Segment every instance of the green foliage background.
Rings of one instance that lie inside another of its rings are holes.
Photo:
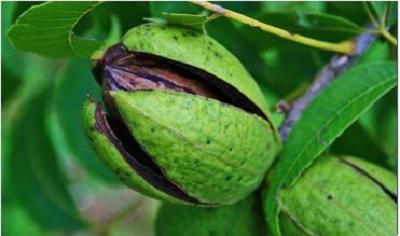
[[[83,134],[80,115],[83,102],[88,94],[99,96],[99,89],[91,73],[89,60],[76,57],[72,59],[46,58],[34,54],[21,52],[12,47],[6,35],[7,31],[21,13],[38,2],[1,2],[2,24],[2,138],[2,234],[7,235],[67,235],[71,233],[108,233],[112,235],[154,235],[153,223],[159,202],[142,196],[122,186],[98,160],[89,146]],[[321,67],[329,61],[333,54],[283,40],[276,37],[225,18],[220,18],[207,25],[207,32],[235,54],[247,68],[261,87],[272,110],[280,99],[291,99],[302,93]],[[353,37],[360,33],[368,18],[360,2],[347,3],[341,2],[220,2],[222,6],[279,27],[311,37],[335,42]],[[396,89],[392,89],[330,146],[330,151],[337,154],[349,154],[361,157],[394,171],[397,165],[397,118]],[[124,3],[110,2],[102,4],[83,18],[74,30],[77,35],[112,42],[130,28],[146,22],[143,17],[161,17],[161,12],[188,13],[197,14],[205,12],[198,7],[186,2],[138,2]],[[357,63],[396,61],[396,48],[382,40],[377,40],[365,55]],[[284,119],[282,114],[274,112],[274,118],[278,125]]]

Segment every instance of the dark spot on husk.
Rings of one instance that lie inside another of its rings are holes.
[[[271,146],[271,142],[268,142],[266,145],[266,150],[269,150]]]
[[[334,219],[330,222],[332,222],[332,224],[338,224],[339,222],[339,220],[338,219]]]
[[[216,52],[214,52],[214,55],[218,58],[222,58],[222,55],[220,53]]]
[[[355,223],[352,221],[351,220],[348,224],[349,227],[352,228],[354,227]]]

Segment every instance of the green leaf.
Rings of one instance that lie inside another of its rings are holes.
[[[337,79],[318,96],[315,99],[305,110],[301,118],[294,127],[280,156],[280,160],[277,165],[277,171],[273,179],[267,196],[266,211],[266,215],[269,224],[274,235],[279,235],[279,229],[277,217],[279,211],[277,197],[278,197],[279,189],[294,183],[301,173],[312,163],[314,159],[326,149],[334,139],[338,136],[368,108],[378,99],[396,85],[397,72],[395,63],[377,63],[359,66],[349,70]]]
[[[390,46],[387,42],[381,41],[375,41],[369,48],[367,52],[363,55],[356,61],[356,65],[360,65],[368,63],[378,62],[391,61],[391,57]]]
[[[367,129],[361,125],[361,119],[365,114],[369,113],[369,109],[360,117],[359,121],[353,124],[348,128],[344,132],[341,136],[334,141],[329,150],[329,153],[335,154],[337,156],[350,155],[359,157],[384,167],[388,167],[387,163],[387,155],[382,149],[380,144],[371,133],[369,133]],[[380,102],[380,100],[374,104],[375,105]]]
[[[275,1],[273,2],[262,2],[262,7],[263,11],[267,12],[278,11],[292,11],[311,12],[324,12],[326,7],[327,2],[319,1],[288,1]]]
[[[370,139],[372,139],[375,144],[380,146],[381,152],[383,151],[384,155],[377,156],[374,158],[381,158],[380,163],[384,166],[392,170],[396,170],[397,166],[397,137],[396,133],[397,129],[397,106],[396,99],[397,95],[396,90],[392,90],[378,101],[367,111],[360,117],[359,122],[360,126],[367,134]],[[389,61],[393,60],[390,50],[390,46],[387,42],[377,41],[371,45],[366,54],[361,57],[357,62],[358,66],[367,63]],[[356,155],[362,157],[371,156],[373,152],[366,155]]]
[[[29,100],[36,96],[49,86],[50,80],[49,80],[52,69],[50,69],[50,64],[42,59],[35,55],[24,55],[21,59],[22,61],[18,78],[22,83],[17,87],[11,87],[13,94],[4,105],[2,116],[2,155],[7,158],[13,142],[11,131],[16,125],[17,121],[22,115],[26,106],[29,102]],[[5,88],[2,86],[2,93]]]
[[[281,97],[285,97],[312,79],[321,67],[329,61],[333,53],[326,52],[283,39],[262,31],[257,28],[240,25],[238,26],[241,36],[246,38],[252,44],[245,50],[254,55],[257,54],[262,58],[263,67],[257,66],[264,71],[265,75],[262,84],[271,89]],[[330,42],[336,42],[349,39],[359,34],[362,30],[360,27],[344,18],[328,14],[316,13],[303,13],[300,11],[284,12],[267,12],[260,15],[257,19],[261,21],[289,31],[313,38]],[[300,63],[300,61],[307,61],[307,63]],[[214,25],[213,21],[210,25]]]
[[[1,98],[3,103],[8,102],[8,99],[12,97],[17,87],[21,86],[21,67],[23,67],[23,60],[22,56],[17,53],[11,46],[9,41],[7,40],[5,31],[11,26],[13,17],[14,17],[17,5],[17,2],[3,2],[1,5],[1,13],[2,17],[1,24],[2,31],[1,32],[1,45],[2,51],[1,55],[2,59],[2,77],[7,79],[2,80],[2,93]]]
[[[42,228],[49,230],[71,231],[84,226],[77,210],[68,191],[65,177],[60,167],[47,131],[46,118],[47,107],[54,69],[49,62],[37,57],[30,56],[28,65],[23,68],[25,77],[23,85],[16,94],[18,94],[6,107],[2,122],[7,139],[2,141],[3,146],[7,146],[7,151],[3,153],[2,166],[4,181],[2,186],[5,193],[3,202],[5,206],[22,206],[29,215],[29,219],[33,220]],[[9,227],[17,226],[13,224]]]
[[[39,225],[45,228],[55,230],[74,230],[83,226],[77,210],[67,189],[65,178],[61,171],[49,138],[44,121],[44,117],[46,102],[48,94],[44,93],[43,95],[31,100],[26,112],[18,123],[18,125],[13,131],[12,137],[14,140],[6,166],[9,175],[8,181],[4,183],[4,188],[11,198],[16,198],[18,202],[24,206]],[[34,138],[25,134],[34,134]]]
[[[397,113],[397,93],[395,89],[393,89],[381,99],[375,103],[373,107],[363,114],[360,118],[359,122],[361,126],[365,129],[368,134],[381,148],[385,155],[381,155],[381,162],[384,162],[384,166],[396,172],[397,164],[397,153],[398,149],[397,144],[398,143],[397,136]]]
[[[226,9],[228,9],[245,15],[252,16],[259,14],[262,8],[262,2],[260,1],[219,1],[217,4]]]
[[[97,49],[102,43],[95,40],[82,38],[74,34],[73,29],[83,16],[95,8],[100,3],[96,2],[79,2],[73,4],[65,2],[47,2],[32,7],[21,15],[19,17],[14,25],[9,30],[8,35],[13,45],[19,50],[36,53],[42,55],[52,57],[65,57],[77,55],[83,57],[89,57],[93,51]]]
[[[104,2],[97,7],[90,15],[87,20],[93,20],[94,27],[100,28],[99,32],[94,34],[96,39],[97,38],[108,40],[113,34],[113,30],[117,28],[117,23],[115,19],[116,17],[118,20],[118,25],[121,29],[121,33],[123,34],[131,28],[140,24],[146,23],[143,19],[144,16],[149,16],[149,4],[151,3],[145,2]],[[86,23],[86,16],[82,22],[82,23]],[[89,28],[91,30],[93,26]]]
[[[103,45],[93,52],[91,56],[91,60],[97,60],[103,57],[104,53],[106,52],[108,48],[117,43],[121,40],[122,34],[121,30],[121,26],[119,18],[114,15],[111,15],[111,28],[108,36],[105,40]]]
[[[81,115],[83,104],[86,100],[88,94],[100,98],[100,90],[90,70],[90,64],[88,60],[76,59],[71,61],[64,69],[54,76],[57,82],[54,88],[54,93],[52,99],[52,110],[56,123],[60,124],[59,128],[64,136],[66,145],[72,155],[68,158],[76,158],[78,162],[82,164],[88,172],[101,179],[110,182],[118,183],[118,181],[96,156],[86,137],[83,132],[82,119]]]
[[[363,6],[363,2],[353,2],[347,1],[349,2],[339,1],[329,1],[325,3],[327,4],[326,10],[326,13],[335,15],[346,18],[359,25],[359,26],[363,26],[367,23],[369,22],[369,18]]]
[[[397,22],[397,3],[395,2],[389,2],[381,1],[383,2],[374,1],[373,1],[366,3],[371,5],[373,11],[377,17],[378,23],[383,22],[385,26],[391,27],[389,26],[391,26]]]
[[[173,12],[177,13],[194,14],[199,14],[202,10],[201,8],[191,3],[187,2],[163,2],[159,1],[161,2],[150,2],[150,10],[151,16],[156,17],[161,17],[163,12]]]
[[[397,137],[396,132],[397,128],[395,120],[396,115],[396,94],[393,89],[374,104],[374,105],[361,116],[359,120],[346,130],[341,137],[336,140],[331,147],[330,152],[341,155],[346,154],[361,157],[371,162],[393,170],[395,169],[393,165],[397,155]],[[390,50],[390,46],[387,42],[377,41],[372,44],[368,50],[354,65],[360,65],[370,63],[382,62],[391,60]],[[357,142],[352,141],[357,139]]]
[[[6,30],[11,26],[12,22],[15,12],[17,4],[16,2],[4,2],[1,6],[2,19],[1,24],[2,29],[1,34],[2,55],[3,59],[2,61],[3,65],[13,76],[17,76],[19,73],[19,67],[14,65],[20,65],[22,60],[21,57],[15,51],[11,46],[9,41],[7,39],[6,34]],[[4,59],[5,54],[7,56],[7,60]],[[5,80],[6,83],[10,81]]]
[[[105,45],[109,45],[110,46],[114,44],[119,42],[121,40],[122,34],[120,19],[116,16],[115,15],[111,15],[111,29],[107,38],[105,41]]]
[[[184,14],[172,13],[163,13],[163,17],[167,20],[167,23],[171,24],[175,24],[184,26],[203,32],[205,31],[205,24],[207,20],[207,16],[203,15]]]
[[[261,54],[261,56],[264,66],[265,73],[264,82],[265,86],[269,88],[281,97],[290,100],[293,94],[297,93],[299,90],[303,90],[309,84],[316,74],[321,68],[323,64],[328,62],[330,53],[324,52],[319,52],[315,49],[303,50],[299,48],[280,47],[266,50]],[[299,63],[299,60],[309,61],[307,63]]]
[[[192,206],[176,205],[165,203],[161,206],[157,214],[155,225],[156,236],[187,236],[185,235],[198,236],[223,235],[240,236],[266,235],[265,223],[262,216],[258,195],[255,194],[238,203],[233,205],[215,208],[203,208]]]
[[[372,1],[368,3],[371,4],[372,8],[377,16],[380,18],[382,18],[385,13],[385,5],[388,3],[384,2],[376,2]]]
[[[267,80],[270,72],[266,66],[263,62],[262,58],[254,51],[248,49],[252,49],[256,46],[242,34],[243,33],[236,28],[231,20],[222,18],[217,20],[213,21],[207,25],[207,33],[212,37],[222,44],[236,56],[246,68],[261,87],[266,86],[264,87],[270,88]],[[225,29],[222,31],[219,29]]]
[[[2,235],[49,235],[44,232],[45,231],[40,229],[39,225],[37,225],[35,221],[29,213],[23,206],[15,204],[6,204],[8,205],[3,205],[2,214],[8,216],[2,218],[2,232],[1,230]]]
[[[386,22],[386,26],[391,27],[396,24],[397,24],[397,20],[398,6],[397,2],[388,2],[388,12]]]

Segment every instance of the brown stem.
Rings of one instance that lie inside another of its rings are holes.
[[[352,55],[348,55],[338,54],[333,57],[330,62],[321,69],[317,74],[312,84],[307,90],[303,96],[292,102],[291,101],[290,107],[286,115],[286,119],[279,128],[279,132],[283,143],[287,140],[293,126],[300,118],[304,110],[317,95],[335,79],[340,75],[347,69],[367,50],[369,46],[375,39],[375,37],[372,32],[368,31],[359,36],[355,39],[356,47],[356,54]]]

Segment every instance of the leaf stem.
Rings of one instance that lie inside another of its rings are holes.
[[[397,39],[390,34],[387,30],[386,27],[381,27],[381,28],[380,32],[383,37],[389,42],[396,46],[397,46]]]
[[[370,20],[376,29],[378,34],[382,35],[386,40],[396,46],[397,46],[397,39],[389,33],[386,26],[386,22],[388,13],[388,6],[386,3],[383,16],[381,18],[379,24],[378,21],[373,14],[367,2],[363,2],[363,4],[364,8],[370,19]]]
[[[286,30],[270,25],[266,24],[242,14],[224,8],[218,5],[205,1],[191,1],[193,3],[218,14],[238,21],[249,26],[258,28],[264,31],[275,35],[282,38],[306,45],[317,48],[338,53],[347,54],[355,54],[355,46],[353,41],[345,41],[338,43],[334,43],[323,41],[318,40],[300,35],[296,33],[292,33]]]

